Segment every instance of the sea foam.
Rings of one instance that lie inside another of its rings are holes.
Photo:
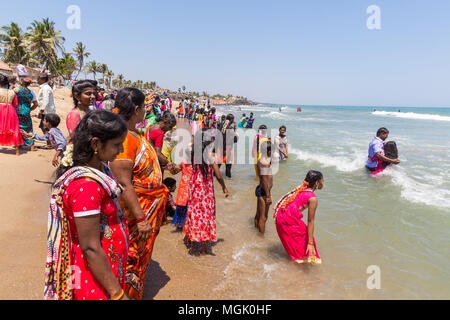
[[[439,187],[439,182],[443,182],[442,177],[432,177],[428,176],[427,181],[433,181],[433,185],[417,181],[414,179],[408,176],[405,169],[397,166],[393,166],[386,169],[383,173],[383,175],[390,176],[394,184],[401,187],[401,196],[408,201],[415,203],[419,203],[446,209],[450,208],[450,190]]]
[[[448,116],[444,116],[433,114],[425,114],[410,112],[403,113],[401,112],[394,112],[380,111],[376,111],[372,113],[373,115],[382,116],[388,116],[402,118],[411,119],[424,120],[445,121],[450,121],[450,117]]]
[[[303,151],[293,148],[290,152],[296,155],[297,159],[307,161],[314,161],[319,163],[325,167],[335,167],[338,171],[345,172],[351,172],[359,170],[364,168],[365,162],[367,155],[364,153],[358,153],[354,152],[354,157],[336,156],[331,156],[323,154],[318,153],[314,153],[307,151]]]

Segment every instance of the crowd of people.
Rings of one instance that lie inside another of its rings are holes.
[[[217,116],[215,107],[186,99],[173,109],[171,97],[166,96],[146,95],[136,88],[126,88],[108,94],[93,80],[77,81],[72,87],[73,108],[66,117],[65,122],[69,135],[65,138],[59,127],[61,120],[57,114],[48,75],[42,74],[39,78],[40,89],[37,98],[29,88],[31,79],[22,79],[19,86],[13,86],[7,77],[0,74],[0,146],[15,146],[16,154],[20,154],[20,148],[26,146],[34,150],[34,141],[44,141],[56,152],[51,164],[57,168],[57,178],[53,186],[49,215],[48,252],[45,276],[45,299],[103,300],[142,299],[147,269],[150,263],[155,242],[161,227],[170,223],[179,231],[184,233],[183,241],[190,254],[206,255],[212,252],[210,242],[216,242],[216,206],[214,179],[218,181],[226,198],[230,194],[220,169],[225,164],[225,175],[230,178],[236,144],[239,139],[238,128],[252,128],[255,120],[253,113],[248,117],[244,114],[237,125],[233,113]],[[318,200],[314,192],[323,188],[325,178],[319,171],[310,171],[300,186],[283,197],[275,206],[274,218],[278,235],[288,255],[298,263],[321,263],[314,235],[314,223]],[[266,125],[260,125],[254,139],[252,154],[259,184],[254,192],[257,200],[254,222],[257,231],[264,236],[272,200],[273,176],[272,169],[273,161],[287,161],[289,157],[286,126],[281,126],[273,142]],[[382,144],[389,132],[383,127],[372,143],[367,167],[374,171],[383,160],[399,164],[399,160],[389,160],[383,155]],[[178,141],[174,131],[178,126],[188,128],[190,139],[181,159],[175,159],[172,154]],[[32,110],[37,110],[42,134],[34,133],[31,117]],[[303,212],[308,208],[308,225],[303,222]],[[174,179],[179,174],[179,183]],[[73,272],[76,280],[73,285]]]

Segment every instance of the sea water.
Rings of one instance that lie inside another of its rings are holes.
[[[300,185],[309,170],[319,170],[324,174],[325,184],[323,190],[315,192],[320,202],[316,214],[315,235],[323,265],[299,265],[291,261],[285,252],[277,235],[273,218],[273,204],[270,211],[265,237],[258,236],[253,224],[256,207],[255,189],[258,183],[252,164],[233,166],[233,178],[226,180],[232,196],[225,200],[217,184],[217,231],[219,242],[214,250],[218,256],[217,265],[212,266],[223,280],[213,291],[240,299],[449,299],[450,293],[450,108],[406,108],[267,105],[228,107],[217,108],[219,114],[233,113],[238,121],[242,114],[255,113],[255,129],[264,123],[270,129],[277,129],[282,125],[286,125],[289,144],[289,160],[281,164],[274,178],[273,198],[274,204],[286,193]],[[399,151],[400,165],[388,168],[384,173],[376,177],[369,175],[364,166],[367,159],[369,143],[381,126],[390,129],[389,141],[396,141]],[[227,261],[221,267],[219,261]],[[377,285],[373,288],[373,276]],[[303,112],[296,112],[300,106]]]

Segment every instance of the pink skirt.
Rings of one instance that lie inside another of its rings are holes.
[[[314,244],[316,253],[315,257],[310,258],[307,252],[308,240],[308,230],[306,224],[301,220],[304,215],[297,217],[286,212],[280,212],[277,217],[276,222],[276,226],[277,232],[285,250],[292,260],[298,263],[310,263],[321,264],[322,262],[317,249],[317,244],[314,238]]]
[[[22,136],[20,130],[18,117],[15,108],[10,104],[0,103],[0,146],[20,146],[24,144]]]

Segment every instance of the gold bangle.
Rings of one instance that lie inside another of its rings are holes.
[[[315,245],[314,242],[309,242],[308,245],[313,245],[314,246]]]
[[[122,288],[121,292],[118,297],[114,298],[112,298],[109,300],[117,301],[121,299],[123,298],[121,297],[123,297],[125,293],[123,289]]]

